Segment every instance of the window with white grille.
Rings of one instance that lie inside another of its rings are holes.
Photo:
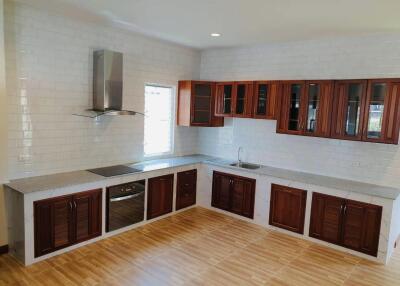
[[[169,87],[153,85],[145,85],[145,109],[144,132],[144,152],[145,156],[159,156],[173,153],[173,123],[174,103],[173,88]]]

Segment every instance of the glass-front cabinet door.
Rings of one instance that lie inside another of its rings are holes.
[[[332,115],[332,137],[340,139],[361,140],[362,138],[362,129],[364,117],[364,112],[366,97],[367,80],[346,80],[344,81],[337,81],[335,84],[334,105]]]
[[[283,87],[282,96],[280,104],[280,111],[278,119],[277,128],[277,132],[283,133],[296,134],[301,134],[303,129],[304,124],[303,113],[304,115],[305,85],[305,81],[289,81],[283,83]]]
[[[277,101],[279,97],[280,87],[280,83],[275,81],[257,81],[254,85],[253,110],[253,117],[261,119],[276,119],[276,109]]]
[[[211,108],[212,92],[212,85],[208,83],[194,83],[192,89],[193,87],[193,111],[192,124],[209,124],[211,121],[212,112]]]
[[[306,103],[305,118],[304,134],[307,135],[327,137],[330,137],[331,116],[333,100],[333,81],[307,81],[306,86],[305,98]]]
[[[216,94],[215,115],[218,116],[230,116],[232,113],[233,104],[234,84],[233,82],[219,82],[221,83],[217,83],[216,91],[217,95]]]
[[[400,81],[388,79],[389,80],[369,80],[368,85],[365,112],[363,139],[365,141],[391,143],[397,144],[398,140],[399,110],[399,93]]]
[[[238,117],[251,117],[252,115],[252,106],[253,86],[253,82],[235,82],[234,88],[233,99],[233,116]]]

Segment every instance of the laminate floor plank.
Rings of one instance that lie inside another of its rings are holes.
[[[27,267],[22,265],[9,254],[0,256],[0,286],[5,285],[19,286],[64,285],[70,286],[81,285],[89,286],[106,285],[196,286],[243,285],[302,286],[322,285],[371,286],[375,285],[390,286],[400,286],[400,251],[396,250],[389,264],[382,265],[302,239],[278,232],[216,212],[199,207],[195,207],[137,228],[51,258]]]

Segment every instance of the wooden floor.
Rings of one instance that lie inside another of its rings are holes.
[[[272,231],[223,215],[200,208],[195,208],[139,228],[49,259],[28,267],[22,266],[9,255],[0,256],[0,285],[309,285],[400,285],[400,251],[396,252],[389,265],[385,266],[371,262],[309,242]]]

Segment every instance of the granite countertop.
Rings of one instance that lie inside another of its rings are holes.
[[[128,166],[142,170],[141,173],[194,164],[203,163],[252,174],[268,176],[296,182],[319,186],[345,191],[347,191],[389,199],[396,199],[400,193],[400,189],[384,186],[366,183],[333,177],[274,167],[261,165],[259,169],[255,169],[251,170],[230,166],[233,161],[220,158],[203,155],[191,155],[189,156],[174,157],[163,159],[153,160],[135,163],[126,165]],[[85,171],[73,171],[64,173],[13,180],[5,185],[24,194],[35,192],[50,190],[82,184],[102,181],[106,182],[108,178]]]
[[[79,171],[67,172],[63,173],[25,178],[13,180],[5,184],[7,186],[23,194],[27,194],[35,192],[52,190],[71,186],[103,181],[106,182],[109,178],[98,175],[85,170],[81,170]],[[126,165],[140,170],[142,171],[129,174],[121,175],[119,176],[124,176],[143,173],[158,170],[194,164],[200,163],[208,159],[212,159],[211,157],[203,155],[192,155],[190,156],[173,157],[164,159],[152,160],[137,163],[127,164]]]

